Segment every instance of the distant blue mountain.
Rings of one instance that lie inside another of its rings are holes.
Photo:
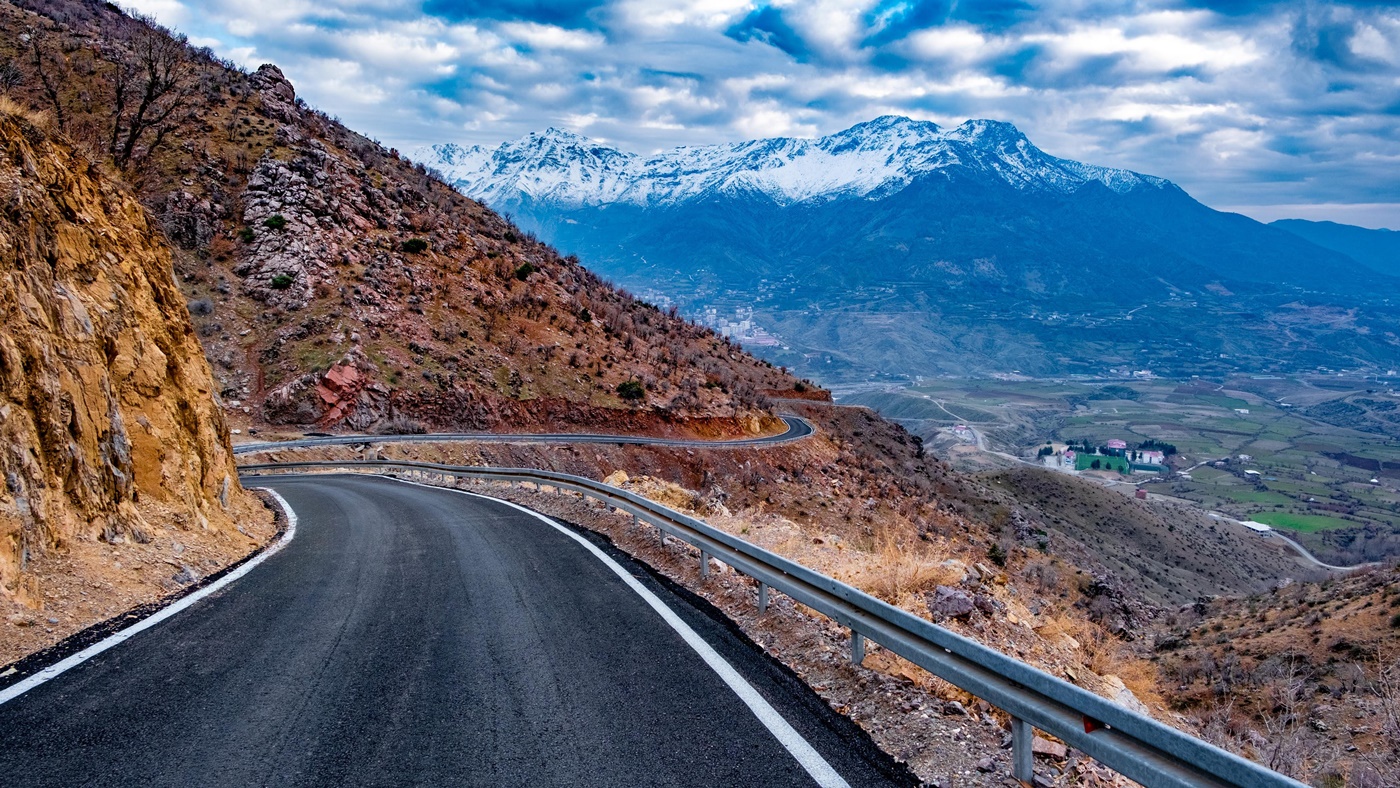
[[[1370,229],[1327,221],[1313,221],[1294,219],[1285,219],[1272,222],[1270,226],[1285,230],[1317,245],[1343,254],[1379,273],[1400,277],[1400,231],[1385,229]]]
[[[1050,374],[1121,364],[1208,371],[1243,363],[1269,369],[1291,366],[1392,364],[1397,351],[1368,332],[1343,336],[1336,321],[1295,305],[1341,307],[1400,296],[1400,278],[1384,275],[1295,233],[1206,207],[1166,179],[1051,157],[1009,123],[974,119],[952,129],[899,117],[883,117],[818,139],[777,138],[636,155],[555,128],[492,148],[439,145],[415,153],[464,192],[491,205],[596,270],[633,288],[656,288],[691,310],[749,300],[792,349],[799,368],[819,355],[852,374],[905,370],[919,374],[978,373],[1013,369]],[[1165,337],[1189,331],[1204,337],[1177,348]]]

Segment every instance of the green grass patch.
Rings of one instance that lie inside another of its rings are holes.
[[[1126,473],[1129,469],[1127,459],[1120,457],[1081,454],[1076,455],[1076,470],[1114,470]],[[1097,460],[1099,468],[1093,467]]]
[[[1250,519],[1272,526],[1296,531],[1304,533],[1310,533],[1332,529],[1352,527],[1357,524],[1342,519],[1319,515],[1301,514],[1277,512],[1262,512],[1250,515]]]
[[[1247,401],[1236,398],[1218,395],[1197,395],[1191,399],[1231,409],[1251,409],[1252,407]]]

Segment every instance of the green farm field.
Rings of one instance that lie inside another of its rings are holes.
[[[1281,512],[1265,512],[1254,516],[1254,521],[1277,527],[1305,533],[1310,533],[1330,529],[1351,527],[1353,523],[1332,517],[1317,515],[1298,514]]]
[[[846,395],[841,401],[871,406],[899,420],[901,414],[919,413],[923,418],[906,420],[906,425],[935,449],[970,468],[987,467],[981,457],[950,439],[953,424],[968,423],[985,436],[988,449],[1034,462],[1037,449],[1049,443],[1126,441],[1131,447],[1152,439],[1177,447],[1170,471],[1155,477],[1133,473],[1132,482],[1237,519],[1250,519],[1293,531],[1324,560],[1343,563],[1400,555],[1400,425],[1392,430],[1374,419],[1364,423],[1354,414],[1360,401],[1371,414],[1388,412],[1387,402],[1400,403],[1390,380],[1329,378],[1320,380],[1238,377],[1221,380],[925,380],[912,387]],[[1124,483],[1103,471],[1101,482]],[[1328,422],[1334,412],[1346,416]],[[1376,547],[1389,539],[1394,547]]]

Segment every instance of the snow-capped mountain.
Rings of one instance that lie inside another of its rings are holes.
[[[1051,156],[1038,149],[1011,123],[973,119],[951,129],[898,116],[885,116],[818,139],[780,138],[674,149],[646,157],[618,150],[573,133],[553,128],[490,148],[443,144],[418,149],[414,158],[443,172],[461,191],[491,204],[511,203],[523,198],[567,208],[621,203],[647,207],[677,204],[719,194],[758,193],[781,205],[849,197],[878,198],[896,192],[917,179],[937,172],[951,176],[954,171],[997,179],[1019,190],[1070,193],[1094,180],[1121,194],[1143,186],[1166,186],[1165,180],[1123,170],[1092,166]]]
[[[1328,365],[1295,335],[1297,315],[1284,311],[1288,331],[1257,334],[1258,316],[1284,303],[1350,303],[1400,294],[1400,280],[1370,272],[1343,255],[1239,215],[1213,211],[1165,179],[1053,157],[1040,150],[1010,123],[974,119],[951,129],[900,117],[883,117],[816,139],[779,138],[675,149],[643,157],[556,128],[489,148],[441,145],[417,151],[418,160],[441,171],[454,185],[605,276],[641,292],[661,294],[693,314],[750,306],[791,345],[783,361],[826,376],[843,364],[848,374],[952,374],[1013,369],[1047,375],[1096,370],[1106,356],[1134,365],[1151,342],[1155,356],[1195,375],[1240,354]],[[1369,339],[1346,351],[1350,359],[1390,357]],[[1366,327],[1377,338],[1389,329]]]

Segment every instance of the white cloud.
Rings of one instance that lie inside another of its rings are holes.
[[[1204,66],[1217,71],[1252,63],[1260,57],[1251,44],[1235,34],[1206,33],[1198,37],[1166,32],[1131,35],[1120,27],[1102,25],[1081,26],[1066,33],[1037,34],[1024,37],[1024,41],[1046,45],[1057,57],[1057,66],[1073,68],[1086,58],[1113,55],[1123,56],[1138,69],[1158,73],[1187,67]]]
[[[1400,60],[1400,49],[1395,38],[1388,37],[1379,27],[1366,24],[1359,24],[1349,43],[1350,50],[1360,57],[1392,64]],[[1398,32],[1392,25],[1392,35]]]
[[[639,151],[759,136],[825,134],[880,114],[897,113],[953,124],[971,116],[1011,120],[1053,154],[1168,176],[1208,203],[1255,206],[1315,203],[1333,206],[1400,203],[1400,121],[1393,108],[1400,81],[1400,13],[1391,8],[1264,4],[1252,14],[1225,16],[1206,10],[1183,10],[1167,0],[1083,0],[1049,4],[1004,23],[954,17],[903,32],[899,12],[871,21],[875,0],[774,0],[763,5],[800,39],[795,56],[756,37],[736,41],[725,34],[759,7],[757,0],[611,0],[575,28],[547,12],[535,18],[457,20],[433,17],[391,0],[133,0],[127,7],[153,15],[246,67],[276,61],[306,99],[360,130],[403,148],[425,142],[495,143],[554,123]],[[953,16],[980,5],[953,4]]]
[[[1005,49],[1005,42],[993,39],[971,25],[952,25],[916,32],[909,37],[908,43],[910,54],[923,59],[944,59],[965,62],[980,61]]]
[[[622,0],[613,7],[614,16],[620,24],[637,32],[656,34],[680,27],[693,27],[714,29],[725,27],[754,8],[752,0]]]
[[[734,120],[733,127],[745,136],[755,138],[782,136],[810,136],[817,133],[817,128],[811,124],[803,123],[796,118],[792,110],[772,102],[763,105],[745,108],[741,115]]]
[[[516,22],[501,25],[499,30],[508,39],[526,44],[533,48],[547,50],[585,50],[594,49],[603,45],[606,41],[602,35],[594,32],[570,30],[558,26],[533,23]]]

